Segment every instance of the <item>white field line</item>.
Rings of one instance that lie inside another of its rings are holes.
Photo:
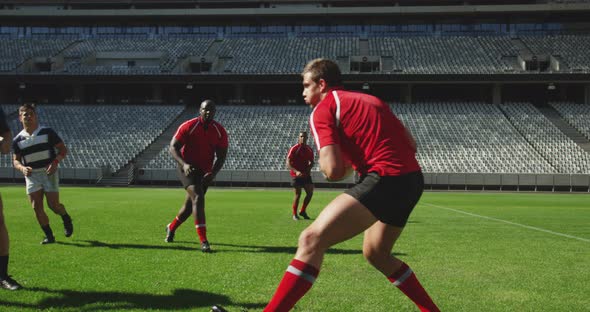
[[[421,203],[421,204],[433,207],[447,210],[479,218],[500,222],[532,230],[534,230],[551,234],[581,241],[585,242],[590,243],[590,239],[587,239],[571,235],[561,233],[536,227],[513,222],[486,216],[476,214],[455,209],[438,205],[427,203]]]

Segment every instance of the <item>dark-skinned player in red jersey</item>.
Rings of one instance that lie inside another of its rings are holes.
[[[346,91],[342,87],[340,70],[335,62],[325,59],[317,59],[308,63],[302,72],[304,101],[313,108],[310,118],[310,126],[319,154],[320,169],[329,181],[343,180],[354,168],[361,176],[359,183],[338,196],[326,206],[314,222],[303,231],[299,238],[297,251],[274,295],[264,311],[290,311],[312,286],[318,275],[326,250],[332,246],[364,232],[363,253],[368,262],[385,275],[391,283],[398,287],[422,311],[439,311],[408,265],[391,254],[392,248],[402,232],[410,214],[422,195],[423,189],[423,175],[415,157],[416,143],[410,133],[392,112],[387,104],[373,96],[361,93]]]
[[[225,128],[219,123],[215,121],[216,105],[212,100],[204,100],[200,106],[200,115],[183,123],[172,138],[170,145],[170,153],[178,164],[177,171],[178,177],[186,191],[186,198],[176,217],[166,228],[166,242],[173,242],[176,230],[192,213],[194,217],[196,230],[201,244],[201,251],[210,252],[211,248],[207,238],[205,212],[205,195],[209,186],[213,181],[216,175],[221,169],[226,159],[228,147],[228,137]]]
[[[292,185],[294,189],[295,196],[292,205],[292,216],[293,220],[299,220],[299,215],[305,219],[310,219],[306,211],[307,207],[312,199],[314,187],[311,175],[311,170],[314,164],[314,154],[312,149],[307,145],[308,133],[303,131],[299,133],[298,139],[298,143],[290,148],[287,157],[286,162],[287,166],[290,170],[290,174],[292,178]],[[302,188],[305,190],[306,195],[302,204],[301,209],[298,216],[297,211]]]

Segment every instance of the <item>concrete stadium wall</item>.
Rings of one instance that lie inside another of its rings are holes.
[[[260,171],[238,170],[221,170],[216,178],[216,182],[221,184],[238,185],[248,184],[249,185],[268,185],[287,184],[291,182],[289,171]],[[160,181],[166,183],[173,183],[178,181],[177,175],[175,170],[167,169],[144,169],[142,174],[137,174],[137,181],[141,184],[148,184]],[[322,174],[314,171],[312,177],[314,183],[327,183]],[[342,181],[335,183],[346,185],[355,183],[352,175]]]
[[[450,173],[424,173],[426,187],[432,189],[504,189],[527,190],[567,190],[588,191],[590,187],[590,175],[576,174],[502,174]],[[288,171],[221,171],[216,177],[216,182],[227,184],[237,184],[244,183],[266,185],[286,184],[292,182]],[[174,182],[178,181],[175,170],[159,169],[144,169],[143,175],[137,176],[137,181],[142,184],[149,184],[155,182]],[[312,172],[313,183],[327,183],[320,172]],[[350,176],[346,179],[337,183],[341,185],[354,184],[354,177]]]
[[[489,174],[467,173],[424,173],[426,189],[505,190],[560,191],[579,191],[586,192],[590,191],[590,175],[584,174]],[[288,171],[258,171],[236,170],[221,170],[216,179],[217,185],[256,186],[287,186],[292,181]],[[135,183],[146,185],[174,185],[179,184],[175,169],[144,169],[136,175]],[[63,183],[82,184],[95,184],[102,174],[102,170],[98,168],[61,168],[59,174]],[[354,184],[353,174],[344,180],[334,183],[327,182],[320,172],[314,171],[312,177],[315,184],[321,187],[344,187]],[[24,183],[23,174],[12,168],[0,167],[0,179],[5,182]]]
[[[97,168],[60,168],[59,171],[60,181],[65,183],[86,184],[95,184],[101,174],[101,169]],[[24,178],[23,174],[19,171],[13,168],[9,167],[0,167],[0,179],[9,182],[20,182],[24,183]]]

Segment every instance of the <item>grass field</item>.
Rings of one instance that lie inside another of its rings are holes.
[[[60,217],[49,215],[58,243],[44,246],[39,244],[43,236],[24,194],[24,186],[13,187],[1,186],[1,191],[11,243],[9,272],[26,288],[18,292],[0,291],[0,310],[105,311],[134,311],[147,310],[208,311],[211,305],[220,304],[232,311],[260,311],[271,297],[296,249],[298,234],[310,221],[292,221],[290,217],[291,191],[286,189],[211,189],[207,197],[208,234],[214,253],[204,254],[199,251],[193,221],[180,226],[173,244],[164,243],[164,227],[176,214],[184,195],[182,189],[136,188],[88,188],[62,187],[61,198],[75,221],[75,234],[69,239],[64,238]],[[393,252],[409,264],[443,311],[590,311],[590,194],[461,193],[429,192],[423,196]],[[362,236],[332,247],[326,257],[320,275],[311,291],[299,302],[294,311],[418,311],[412,303],[364,260],[361,251]],[[318,190],[308,210],[313,217],[339,192]]]

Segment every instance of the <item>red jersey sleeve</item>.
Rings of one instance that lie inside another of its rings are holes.
[[[328,145],[339,144],[340,140],[338,133],[338,127],[337,129],[335,114],[331,112],[329,102],[318,104],[310,116],[310,126],[318,151],[323,147]]]
[[[174,138],[183,145],[185,145],[189,127],[189,122],[184,122],[177,130],[175,134],[174,133]]]
[[[220,148],[228,148],[229,144],[228,136],[226,131],[224,127],[220,124],[218,123],[214,126],[216,126],[217,131],[219,131],[219,135],[220,135],[217,147]]]
[[[289,159],[293,159],[293,154],[296,146],[297,145],[293,146],[289,149],[287,157]]]
[[[314,153],[311,147],[307,146],[308,155],[307,153],[308,158],[307,160],[311,162],[315,161],[314,160]]]

